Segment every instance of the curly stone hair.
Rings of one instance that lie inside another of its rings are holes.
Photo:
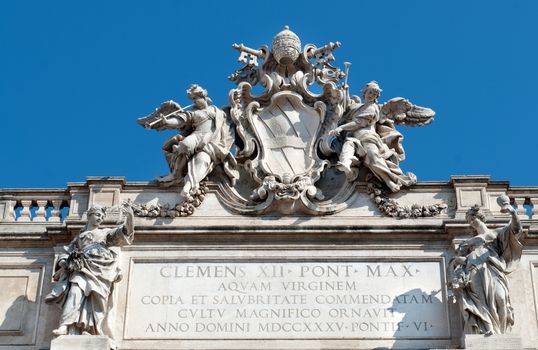
[[[187,91],[187,94],[190,99],[193,100],[197,98],[201,98],[206,99],[207,97],[207,90],[206,90],[197,84],[192,84]]]
[[[213,104],[212,100],[208,96],[207,90],[201,87],[200,85],[196,84],[192,84],[186,92],[189,99],[193,101],[198,98],[202,98],[206,101],[208,105],[212,105]]]
[[[363,99],[365,99],[365,95],[367,91],[372,90],[376,92],[377,93],[376,102],[380,95],[382,91],[377,81],[372,81],[368,83],[361,89],[362,100]]]
[[[103,207],[99,205],[95,204],[86,212],[88,218],[89,217],[98,212],[102,213],[103,216],[103,220],[106,216],[106,207]],[[88,223],[86,223],[86,225],[82,228],[80,232],[83,232],[87,230],[88,228]]]
[[[102,216],[106,216],[106,208],[99,205],[93,205],[87,212],[87,216],[89,216],[97,212],[100,212],[104,215]]]
[[[483,222],[487,221],[486,220],[486,217],[484,213],[481,210],[479,205],[476,204],[470,208],[466,213],[466,220],[469,221],[473,218],[476,218]]]

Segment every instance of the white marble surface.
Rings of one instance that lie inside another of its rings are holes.
[[[465,335],[465,349],[474,350],[516,350],[523,349],[523,346],[521,337],[517,335],[503,334],[497,334],[489,336],[485,336],[480,334]]]
[[[399,348],[459,348],[462,328],[457,306],[448,300],[448,337],[407,338],[403,337],[355,338],[347,332],[339,339],[323,335],[317,338],[196,338],[133,338],[131,313],[132,293],[138,290],[162,293],[166,288],[156,283],[150,274],[135,281],[132,267],[139,263],[154,262],[158,265],[163,263],[200,264],[216,263],[237,264],[248,267],[266,263],[303,265],[303,263],[364,263],[439,262],[442,271],[453,254],[451,243],[454,238],[461,240],[468,238],[469,227],[464,220],[465,209],[459,189],[483,188],[486,193],[484,207],[493,228],[505,225],[509,216],[500,212],[494,200],[499,194],[507,193],[519,207],[524,198],[538,194],[538,189],[510,187],[506,182],[492,182],[485,176],[474,177],[453,177],[451,183],[420,183],[408,190],[399,192],[394,197],[403,204],[442,202],[449,204],[448,213],[433,218],[397,219],[380,216],[361,186],[349,207],[335,215],[319,216],[280,216],[264,215],[258,217],[232,214],[222,205],[217,188],[212,185],[205,201],[192,216],[181,218],[136,218],[137,244],[118,250],[121,267],[125,274],[114,290],[115,305],[110,318],[114,336],[118,341],[119,349],[139,350],[158,349],[178,350],[241,349],[288,349],[292,350]],[[11,282],[19,282],[26,268],[42,270],[28,290],[28,295],[36,295],[35,302],[28,303],[38,316],[22,322],[24,329],[20,335],[10,335],[20,323],[19,317],[2,324],[6,332],[0,333],[0,349],[34,350],[49,349],[52,338],[52,330],[58,323],[59,309],[42,303],[43,295],[50,292],[54,255],[76,235],[86,222],[85,210],[96,201],[108,204],[127,199],[176,203],[178,194],[174,189],[159,189],[146,183],[126,183],[121,179],[92,179],[84,183],[70,184],[66,194],[58,190],[45,192],[55,200],[70,198],[70,214],[65,222],[21,222],[5,220],[0,223],[0,240],[4,248],[0,249],[0,262],[4,275]],[[538,312],[536,307],[538,298],[538,261],[536,217],[521,215],[527,236],[519,269],[509,275],[511,298],[516,318],[512,336],[521,336],[522,348],[535,349],[538,343]],[[13,190],[14,199],[43,198],[43,194],[35,189]],[[8,312],[14,296],[21,294],[21,288],[3,288],[5,298],[3,311]],[[393,283],[396,278],[392,276],[391,280],[381,286],[366,284],[370,290],[392,288],[397,292],[403,286]],[[101,182],[119,189],[103,193],[101,197],[89,194],[102,190]],[[420,281],[411,283],[426,291],[424,280],[436,287],[429,274]],[[211,287],[210,283],[188,286],[190,294]],[[307,297],[317,297],[319,291],[307,291]],[[112,214],[111,220],[106,222],[107,228],[116,224]],[[154,312],[140,315],[150,321]],[[17,270],[16,278],[4,272]],[[261,278],[262,281],[279,281],[274,278]],[[357,278],[362,289],[365,279]],[[181,285],[173,290],[182,291]],[[176,309],[172,316],[179,317]],[[25,318],[35,314],[25,313]]]
[[[380,261],[300,261],[283,263],[278,261],[240,262],[217,261],[213,262],[183,262],[160,260],[135,261],[132,265],[128,295],[125,337],[129,339],[207,339],[258,339],[281,338],[285,339],[332,338],[430,338],[449,337],[448,313],[442,285],[440,261]]]
[[[111,350],[111,344],[106,336],[82,335],[66,335],[58,337],[52,340],[50,350]]]

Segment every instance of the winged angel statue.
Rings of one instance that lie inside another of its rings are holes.
[[[402,143],[403,136],[394,128],[394,124],[417,126],[430,124],[433,120],[435,114],[434,110],[413,105],[407,100],[403,98],[394,98],[383,104],[378,104],[378,99],[382,91],[375,80],[366,84],[362,90],[362,96],[364,103],[355,103],[347,113],[347,122],[330,131],[329,134],[333,136],[340,136],[345,130],[345,139],[339,157],[337,168],[345,173],[349,180],[353,180],[357,177],[359,164],[363,164],[393,192],[399,191],[402,186],[410,186],[416,183],[416,176],[412,173],[404,174],[398,163],[406,158]]]
[[[174,101],[164,102],[153,114],[138,120],[141,125],[156,130],[179,129],[182,133],[169,139],[162,147],[172,172],[155,180],[165,186],[182,184],[181,198],[191,200],[200,190],[200,183],[219,165],[232,181],[218,181],[218,197],[223,204],[236,213],[253,214],[276,212],[283,214],[302,213],[317,215],[334,213],[344,209],[354,200],[358,183],[375,184],[371,197],[382,211],[389,215],[402,217],[435,215],[440,207],[432,208],[418,205],[404,210],[383,191],[396,192],[404,186],[410,186],[417,182],[413,173],[404,174],[399,165],[405,156],[402,144],[402,136],[395,128],[395,124],[416,126],[431,124],[435,113],[430,109],[416,106],[402,98],[394,98],[383,104],[377,103],[381,90],[376,82],[369,82],[362,91],[363,103],[358,96],[350,96],[347,80],[350,64],[346,62],[344,71],[333,65],[333,51],[341,45],[338,41],[319,47],[309,44],[302,47],[299,37],[286,27],[273,38],[271,47],[263,45],[258,50],[234,43],[233,47],[240,52],[239,61],[245,64],[228,78],[238,85],[228,93],[229,106],[219,109],[213,106],[204,89],[194,84],[187,92],[193,103],[192,107],[182,108]],[[261,88],[261,94],[254,94],[254,87]]]
[[[235,160],[230,153],[233,142],[233,133],[228,123],[225,112],[214,106],[205,89],[198,85],[194,84],[186,91],[188,96],[194,104],[184,109],[174,101],[168,101],[161,104],[153,113],[148,116],[138,119],[138,123],[146,128],[159,130],[172,129],[179,129],[181,133],[170,138],[163,144],[163,150],[171,172],[169,175],[157,177],[154,181],[165,186],[171,186],[183,183],[180,197],[183,202],[198,191],[201,182],[213,169],[218,164],[224,164],[224,169],[231,180],[235,181]]]

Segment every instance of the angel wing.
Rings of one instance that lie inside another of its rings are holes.
[[[412,126],[421,126],[430,124],[434,120],[435,113],[432,109],[418,106],[415,105],[405,98],[398,97],[390,100],[383,104],[380,109],[381,115],[381,119],[389,119],[395,122],[396,124]]]
[[[144,117],[137,119],[137,123],[142,126],[148,129],[151,129],[158,125],[161,120],[172,113],[178,111],[182,111],[181,106],[177,103],[171,100],[162,103],[155,111],[148,115]]]

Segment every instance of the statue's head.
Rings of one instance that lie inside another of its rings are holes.
[[[94,226],[98,226],[103,222],[106,217],[106,208],[99,205],[93,205],[87,212],[87,213],[88,222],[91,222]]]
[[[382,91],[377,81],[371,81],[364,86],[361,91],[363,100],[366,102],[376,102],[380,95]]]
[[[295,62],[299,56],[301,51],[301,43],[299,37],[295,33],[290,30],[288,26],[285,26],[283,30],[276,35],[273,39],[272,44],[272,52],[275,59],[279,64],[285,65],[289,65]]]
[[[466,218],[467,222],[471,225],[471,227],[475,228],[479,221],[485,224],[486,218],[485,214],[481,210],[479,205],[475,205],[469,209],[466,213]]]
[[[197,84],[192,84],[187,91],[187,94],[189,98],[193,101],[197,108],[201,109],[206,108],[209,103],[207,95],[207,90],[206,90]]]

